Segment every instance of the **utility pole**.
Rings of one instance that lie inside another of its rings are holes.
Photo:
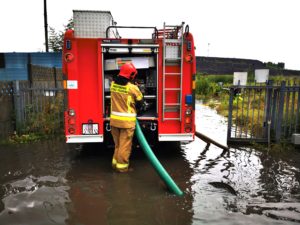
[[[47,15],[47,0],[44,0],[44,20],[45,36],[45,42],[46,52],[49,52],[48,41],[48,30]]]

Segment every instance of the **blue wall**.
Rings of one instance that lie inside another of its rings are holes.
[[[61,59],[63,54],[59,53],[4,53],[5,68],[0,68],[0,80],[28,80],[28,72],[27,65],[29,61],[28,57],[30,56],[31,60],[31,64],[36,65],[48,67],[54,67],[61,68],[62,66]]]

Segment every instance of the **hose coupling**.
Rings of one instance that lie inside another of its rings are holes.
[[[109,123],[107,123],[106,126],[106,131],[109,132],[111,131],[111,127]]]
[[[151,131],[155,131],[157,128],[157,124],[155,123],[151,123],[150,128]]]

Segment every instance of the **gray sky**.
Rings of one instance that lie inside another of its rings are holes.
[[[206,56],[257,59],[265,62],[269,61],[276,62],[285,62],[286,68],[300,70],[300,0],[294,0],[185,0],[152,0],[148,1],[135,0],[48,0],[48,25],[61,31],[71,17],[73,9],[106,10],[111,12],[118,25],[145,26],[155,26],[161,29],[164,21],[168,24],[177,25],[183,21],[190,26],[190,32],[194,34],[197,56]],[[43,9],[43,0],[1,0],[0,7],[0,25],[1,29],[0,42],[0,52],[44,51],[44,32]]]

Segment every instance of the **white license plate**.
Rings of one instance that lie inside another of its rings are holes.
[[[82,127],[82,133],[85,135],[91,135],[100,133],[98,131],[98,124],[83,124]]]

